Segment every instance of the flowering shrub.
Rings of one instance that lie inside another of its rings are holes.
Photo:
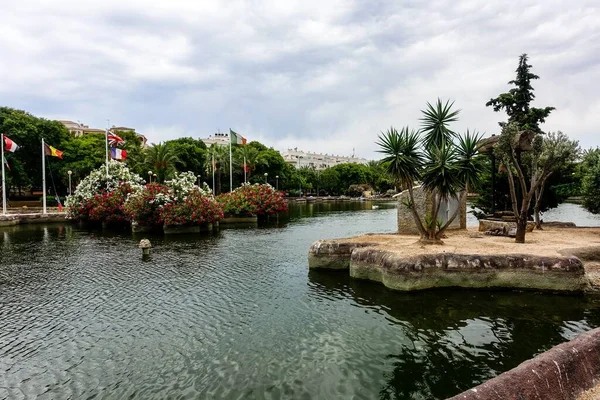
[[[99,194],[94,195],[91,199],[85,201],[84,206],[87,211],[86,219],[90,221],[104,222],[113,225],[125,225],[129,223],[130,219],[129,215],[124,211],[124,204],[127,197],[131,190],[130,186],[127,184],[123,184],[118,189],[111,192],[104,190]]]
[[[269,215],[288,210],[287,204],[282,193],[277,191],[271,186],[267,184],[245,184],[231,192],[220,195],[217,199],[225,213],[241,216],[254,215]]]
[[[125,204],[125,210],[132,221],[136,221],[139,225],[148,226],[155,226],[161,224],[161,210],[164,205],[173,202],[174,200],[170,193],[168,188],[164,185],[156,183],[152,183],[145,186],[142,191],[129,195]]]
[[[212,196],[207,196],[202,189],[196,188],[191,190],[183,200],[170,202],[162,206],[160,213],[160,221],[166,225],[197,225],[205,223],[213,223],[223,219],[223,211],[219,205]]]
[[[104,165],[93,171],[79,183],[72,195],[66,197],[65,203],[72,218],[82,220],[95,220],[90,218],[90,213],[94,211],[93,208],[98,207],[100,199],[97,195],[107,195],[121,188],[125,183],[128,187],[129,193],[135,193],[140,192],[143,188],[144,180],[138,175],[130,171],[125,164],[112,160],[109,163],[109,172],[108,177]],[[100,209],[95,215],[101,214]],[[120,196],[115,195],[117,199]],[[94,201],[91,200],[96,197]]]

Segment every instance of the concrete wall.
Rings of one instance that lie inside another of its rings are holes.
[[[405,204],[409,197],[408,189],[396,196],[398,203],[398,208],[397,217],[399,234],[420,234],[416,226],[412,212]],[[462,203],[457,199],[451,199],[447,202],[441,204],[438,217],[444,224],[457,208],[461,208],[459,214],[448,229],[466,229],[466,197]],[[418,214],[423,218],[431,209],[432,198],[420,186],[413,188],[413,194]]]
[[[478,386],[453,397],[449,400],[512,400],[529,399],[550,400],[554,399],[569,400],[576,400],[584,392],[600,384],[600,327],[580,335],[573,340],[554,347],[548,351],[524,362],[515,368],[496,377]]]

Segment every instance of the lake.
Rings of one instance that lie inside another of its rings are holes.
[[[75,398],[132,399],[338,399],[442,399],[472,387],[581,332],[600,325],[600,301],[593,297],[510,292],[443,290],[406,294],[391,291],[378,284],[350,279],[346,273],[308,272],[307,255],[310,244],[317,239],[340,237],[371,232],[392,232],[396,229],[395,204],[383,204],[375,211],[366,203],[292,205],[289,215],[273,218],[260,228],[224,229],[214,234],[164,237],[150,236],[153,246],[150,261],[143,262],[137,244],[143,236],[82,230],[70,225],[0,228],[0,398],[71,399]]]

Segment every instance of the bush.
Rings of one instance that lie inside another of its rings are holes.
[[[584,207],[592,213],[596,214],[600,213],[600,161],[598,164],[590,167],[586,172],[582,180],[582,187],[583,203]]]
[[[117,190],[109,191],[104,190],[99,194],[94,195],[92,198],[86,201],[80,214],[86,220],[98,222],[104,222],[113,225],[127,225],[130,221],[130,216],[125,212],[124,205],[128,195],[131,193],[131,187],[127,184],[122,184]]]
[[[160,218],[159,222],[168,225],[199,225],[205,223],[213,223],[223,219],[223,210],[212,196],[206,196],[202,190],[195,188],[183,200],[170,202],[161,207],[160,212]]]
[[[223,194],[216,198],[225,213],[238,216],[263,215],[269,215],[288,210],[287,203],[282,193],[277,191],[271,186],[267,184],[245,184],[238,188],[232,192]]]
[[[173,201],[173,197],[169,193],[169,188],[165,185],[157,183],[153,183],[145,186],[141,192],[131,194],[127,199],[125,206],[125,210],[132,221],[136,221],[139,225],[148,226],[156,226],[160,225],[161,217],[161,210],[164,205]]]

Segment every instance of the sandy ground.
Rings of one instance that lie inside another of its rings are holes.
[[[561,256],[558,250],[587,247],[600,247],[600,228],[547,228],[542,231],[534,231],[526,234],[526,243],[522,244],[515,243],[513,238],[486,235],[474,229],[460,231],[448,232],[443,245],[419,245],[417,236],[390,234],[376,234],[359,236],[351,238],[338,240],[345,242],[372,242],[390,251],[398,252],[407,255],[413,255],[439,253],[445,252],[459,254],[527,254],[543,256]]]
[[[578,400],[596,400],[600,399],[600,384],[597,384],[596,386],[587,391],[582,393],[577,399]]]

